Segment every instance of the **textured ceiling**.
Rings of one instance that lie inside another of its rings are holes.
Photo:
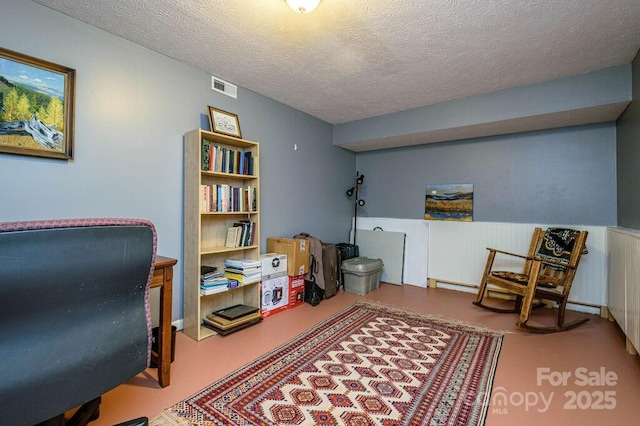
[[[323,0],[315,11],[307,15],[299,15],[290,10],[283,0],[34,0],[41,4],[326,121],[337,124],[460,98],[630,63],[640,47],[640,0]]]

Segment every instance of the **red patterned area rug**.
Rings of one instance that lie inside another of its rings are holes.
[[[347,425],[351,426],[380,425],[480,425],[484,423],[489,404],[491,388],[502,340],[502,334],[470,325],[410,312],[377,303],[361,301],[347,308],[242,368],[162,412],[151,421],[151,425]]]

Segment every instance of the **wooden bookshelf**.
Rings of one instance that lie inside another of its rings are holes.
[[[225,259],[260,259],[259,184],[259,143],[215,133],[196,128],[184,135],[184,282],[184,333],[197,341],[217,333],[201,325],[203,319],[208,313],[237,304],[243,304],[260,307],[260,283],[254,283],[207,296],[200,296],[200,271],[202,265],[214,266],[223,271]],[[254,194],[251,204],[239,211],[204,211],[201,205],[203,201],[201,185],[227,185],[238,188],[251,188]],[[230,171],[203,170],[203,145],[215,146],[236,153],[244,153],[251,158],[251,167],[246,167],[242,173],[236,168]],[[253,242],[249,246],[225,247],[228,228],[240,220],[249,220],[254,222]]]

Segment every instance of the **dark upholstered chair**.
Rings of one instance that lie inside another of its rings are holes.
[[[503,313],[519,313],[517,325],[531,332],[544,333],[564,331],[585,323],[589,318],[579,318],[570,322],[565,322],[565,311],[573,281],[581,257],[586,251],[587,232],[561,228],[550,228],[546,230],[535,227],[527,256],[520,255],[490,248],[487,262],[474,304],[485,309]],[[544,306],[544,303],[534,304],[534,299],[554,301],[558,304],[557,326],[546,327],[530,324],[529,322],[531,312],[534,307]],[[516,295],[514,308],[506,309],[486,304],[487,285],[496,287],[505,292]],[[522,270],[518,272],[494,270],[494,266],[497,256],[521,260]]]
[[[64,413],[82,405],[68,424],[83,424],[99,415],[100,396],[146,369],[150,360],[151,334],[148,293],[156,251],[156,233],[152,223],[138,219],[75,219],[69,220],[0,223],[0,425],[64,424]]]

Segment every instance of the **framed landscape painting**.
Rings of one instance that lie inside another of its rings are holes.
[[[442,184],[438,185],[426,185],[425,211],[425,220],[473,221],[473,184]]]
[[[7,153],[68,160],[73,158],[73,136],[75,85],[75,70],[40,59],[2,48],[0,48],[0,153]]]

